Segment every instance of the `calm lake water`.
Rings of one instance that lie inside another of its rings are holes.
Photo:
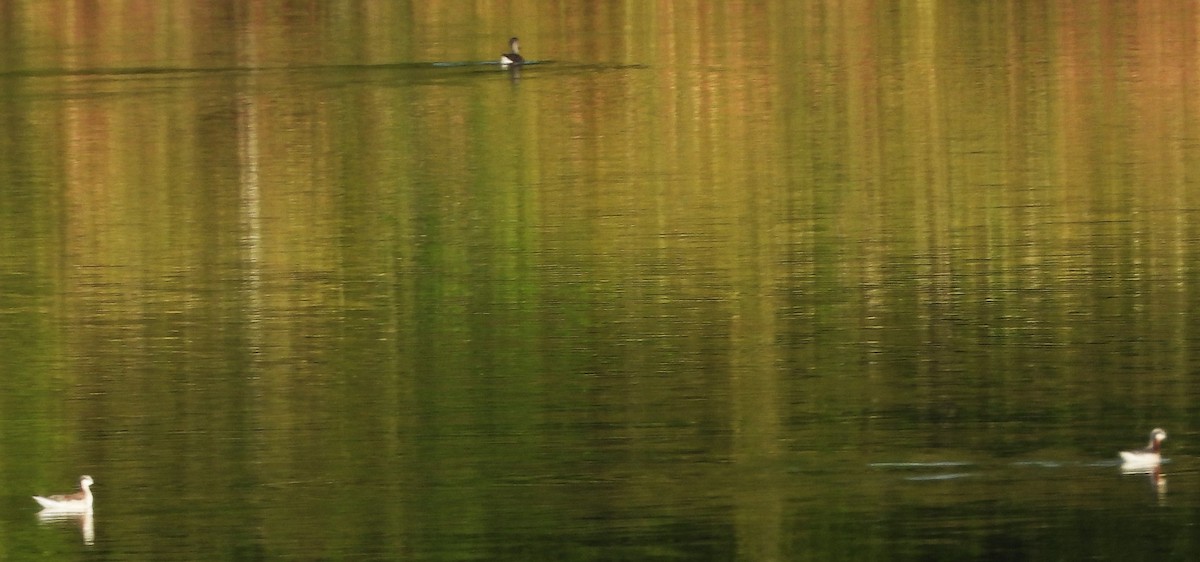
[[[0,1],[0,441],[0,558],[78,560],[1189,560],[1200,559],[1200,427],[1200,11],[1189,2],[617,3],[580,1],[263,3]],[[30,495],[68,491],[83,473],[95,477],[96,508],[89,518],[40,519]],[[1159,474],[1122,474],[1116,450],[1141,446],[1156,425],[1170,433]],[[494,63],[513,34],[534,64],[508,70]]]

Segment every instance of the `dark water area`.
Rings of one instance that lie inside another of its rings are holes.
[[[1200,394],[1197,295],[1200,78],[1196,8],[1179,2],[883,6],[771,2],[686,5],[565,2],[273,5],[0,1],[0,101],[0,514],[0,559],[833,560],[1196,560],[1200,491],[1195,398]],[[95,477],[95,509],[85,516],[40,517],[31,495],[70,491],[82,473]],[[1143,446],[1152,427],[1167,429],[1163,463],[1157,471],[1122,471],[1116,451]],[[495,61],[514,34],[534,64],[504,68]]]

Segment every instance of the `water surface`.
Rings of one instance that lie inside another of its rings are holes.
[[[1191,8],[1173,3],[988,6],[941,3],[879,7],[777,2],[707,5],[484,4],[466,13],[455,3],[252,6],[0,1],[12,24],[0,31],[0,325],[0,556],[9,559],[633,559],[794,560],[1195,559],[1199,479],[1194,449],[1197,253],[1197,20]],[[29,494],[65,491],[85,472],[97,478],[93,519],[40,521]],[[1141,445],[1153,426],[1168,429],[1168,461],[1159,474],[1121,474],[1115,451]],[[491,64],[513,33],[536,64],[513,70]]]

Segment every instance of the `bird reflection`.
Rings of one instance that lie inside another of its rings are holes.
[[[1154,489],[1160,502],[1164,500],[1167,492],[1167,479],[1165,475],[1161,470],[1161,466],[1156,466],[1147,474],[1151,485]]]
[[[1165,500],[1167,489],[1167,478],[1160,465],[1146,466],[1124,464],[1120,467],[1123,475],[1138,475],[1143,474],[1147,476],[1148,482],[1156,494],[1160,502]]]
[[[52,524],[57,525],[67,525],[74,523],[79,525],[83,543],[90,546],[94,544],[95,535],[93,511],[90,508],[82,512],[69,512],[50,510],[43,510],[37,514],[40,523],[48,525]]]

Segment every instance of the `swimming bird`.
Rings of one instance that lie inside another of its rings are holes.
[[[89,488],[94,482],[91,476],[83,475],[80,479],[80,491],[72,494],[62,495],[54,495],[46,497],[40,496],[33,496],[34,500],[38,502],[44,509],[62,512],[84,512],[90,510],[93,504],[93,496]]]
[[[500,55],[500,65],[522,64],[526,61],[519,53],[519,41],[517,37],[511,37],[509,43],[511,52]]]
[[[1142,449],[1127,451],[1122,451],[1119,453],[1123,461],[1123,468],[1142,467],[1150,467],[1155,466],[1161,463],[1161,443],[1166,439],[1167,435],[1165,431],[1159,428],[1154,428],[1151,433],[1149,445]]]

